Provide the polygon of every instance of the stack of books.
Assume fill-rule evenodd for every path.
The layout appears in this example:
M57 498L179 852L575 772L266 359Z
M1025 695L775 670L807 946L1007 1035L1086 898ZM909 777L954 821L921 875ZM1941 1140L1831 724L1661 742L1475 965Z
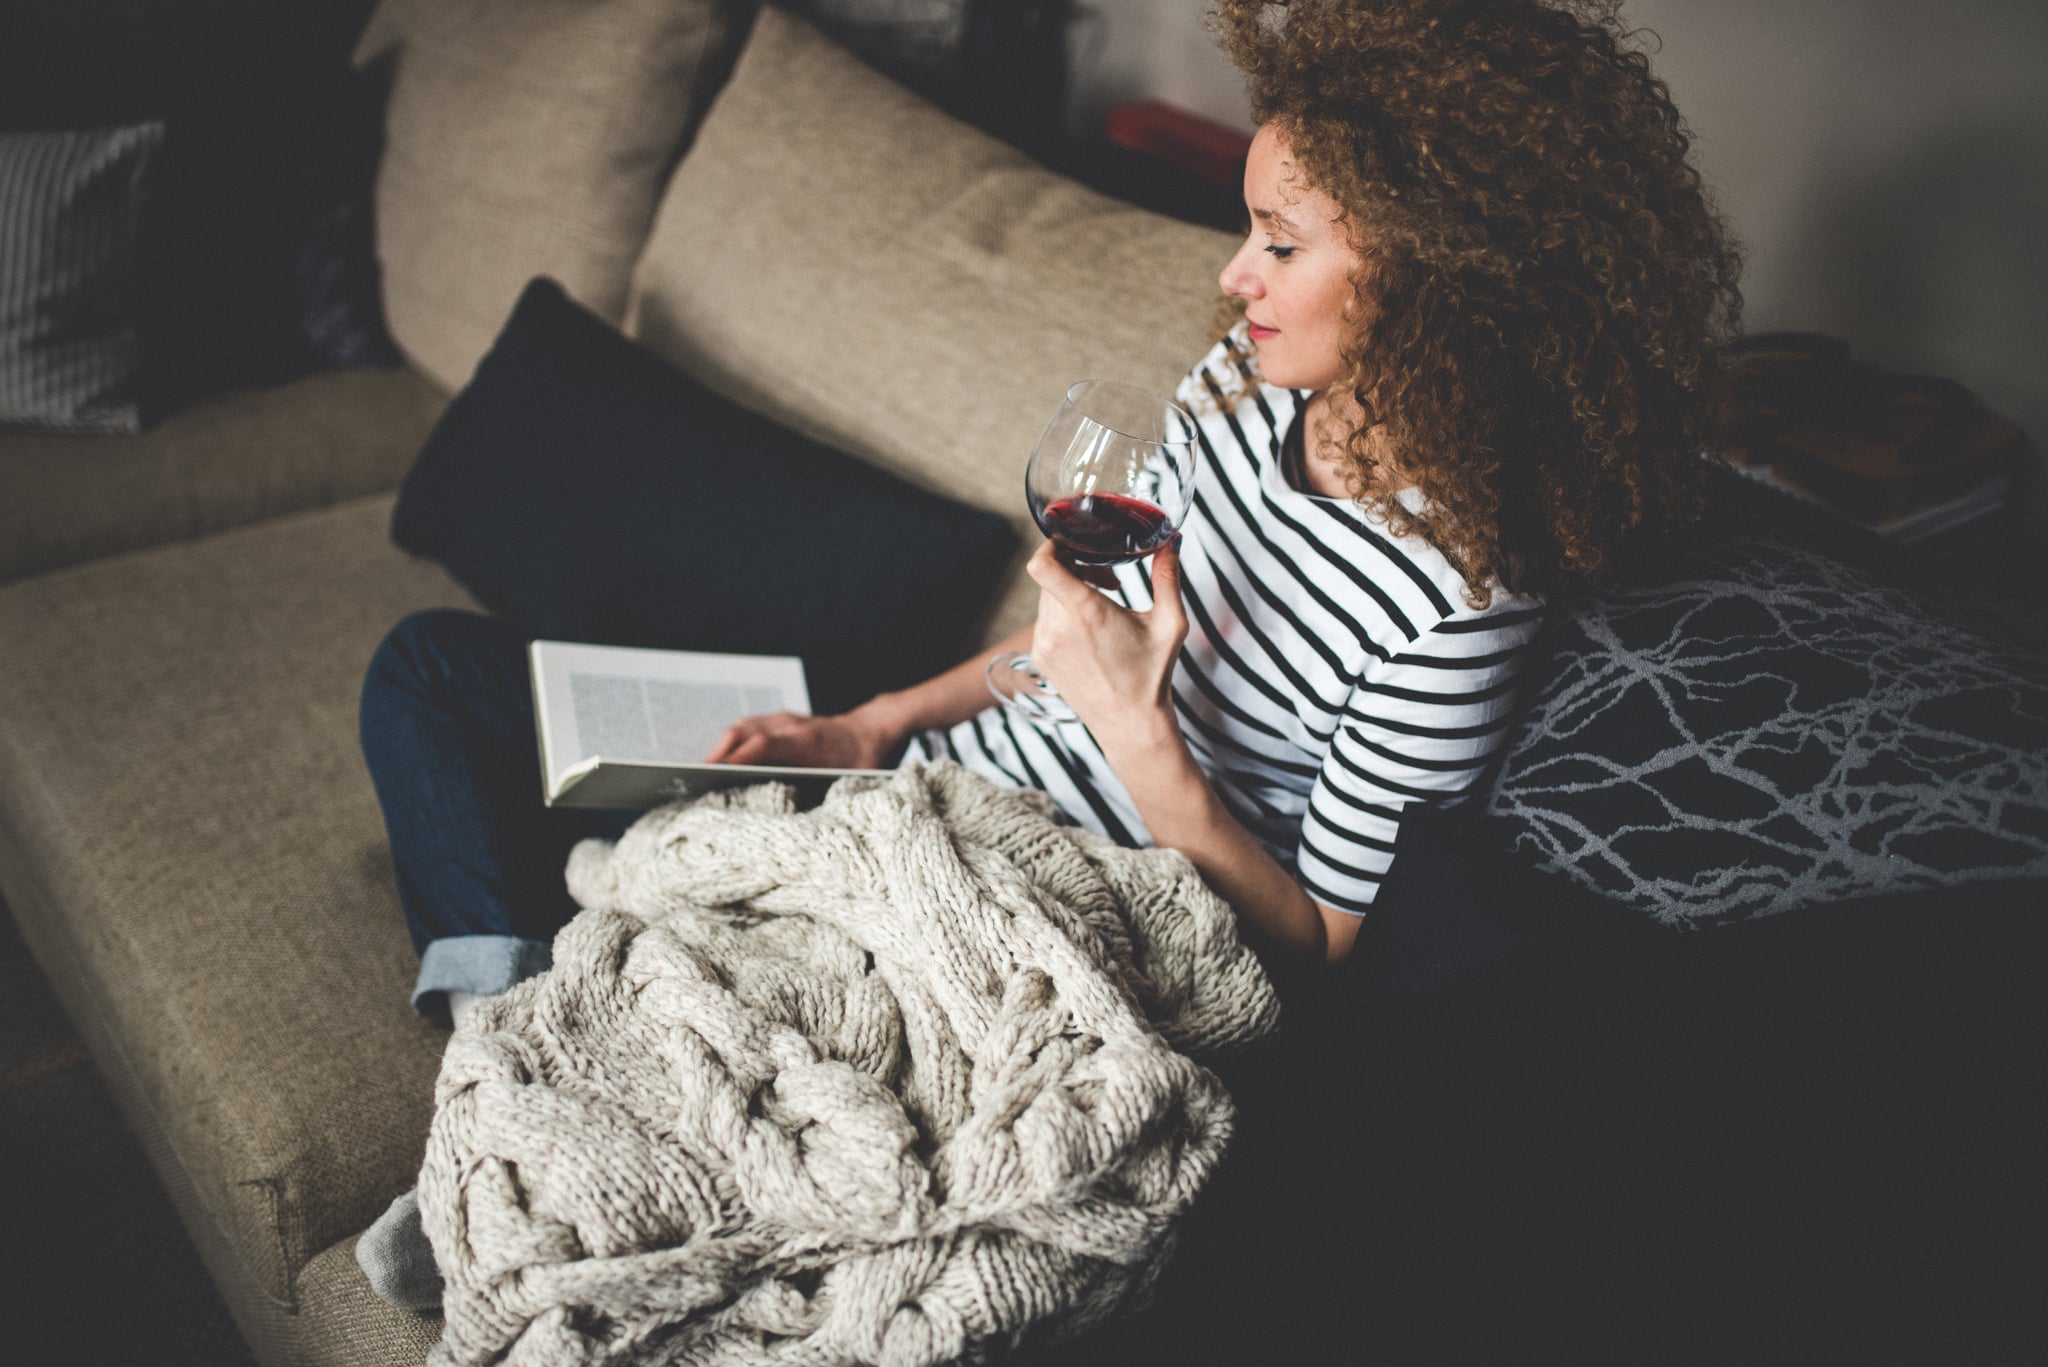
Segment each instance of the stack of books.
M1896 543L1912 544L1992 514L2003 507L2030 446L2021 428L1992 412L1960 384L1946 378L1891 373L1853 359L1846 340L1811 333L1768 333L1745 338L1731 349L1729 374L1720 407L1714 453L1744 475Z

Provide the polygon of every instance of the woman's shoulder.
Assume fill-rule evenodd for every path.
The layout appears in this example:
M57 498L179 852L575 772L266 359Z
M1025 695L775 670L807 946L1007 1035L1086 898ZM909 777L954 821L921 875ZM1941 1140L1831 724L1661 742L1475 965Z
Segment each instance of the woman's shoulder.
M1420 635L1504 632L1517 639L1532 637L1543 619L1547 601L1540 595L1511 590L1497 581L1488 581L1485 602L1475 606L1469 594L1470 581L1435 544L1417 530L1394 531L1384 512L1361 508L1364 535L1377 542L1382 554L1400 560L1406 592L1411 602L1410 621ZM1422 495L1411 486L1392 495L1410 513L1421 511Z

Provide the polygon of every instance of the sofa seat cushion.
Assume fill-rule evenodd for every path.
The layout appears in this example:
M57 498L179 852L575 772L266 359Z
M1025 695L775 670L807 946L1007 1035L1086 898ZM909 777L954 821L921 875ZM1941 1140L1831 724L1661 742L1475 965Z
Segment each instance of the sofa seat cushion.
M413 609L471 603L439 569L394 550L386 537L391 498L374 497L0 587L0 888L66 1001L101 1018L88 1037L115 1042L134 1096L254 1281L273 1303L295 1305L295 1275L311 1256L358 1231L411 1180L422 1152L442 1037L405 1007L416 964L396 901L381 818L357 749L357 701L363 666L389 624Z
M10 432L0 435L0 582L119 552L199 536L276 516L395 489L446 402L433 387L409 370L322 373L274 388L231 394L182 411L140 436Z
M1219 271L1235 245L1228 236L1119 203L1061 178L897 86L785 11L764 7L738 64L669 185L636 271L627 329L675 364L752 408L944 494L1004 514L1023 532L1026 551L1039 540L1024 506L1023 471L1031 448L1070 384L1082 378L1115 379L1168 391L1209 346ZM1032 619L1037 590L1021 574L1021 558L990 629L991 640Z

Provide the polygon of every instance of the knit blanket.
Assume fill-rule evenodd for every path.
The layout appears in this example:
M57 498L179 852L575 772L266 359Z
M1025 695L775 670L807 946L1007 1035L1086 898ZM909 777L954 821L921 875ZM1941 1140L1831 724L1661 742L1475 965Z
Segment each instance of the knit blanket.
M649 812L614 845L585 841L569 861L570 890L584 909L556 938L553 970L482 1007L449 1044L417 1194L445 1282L439 1364L925 1364L982 1359L1013 1345L1081 1329L1142 1300L1169 1253L1177 1222L1209 1178L1231 1136L1232 1102L1199 1057L1251 1041L1276 1025L1277 999L1225 906L1176 852L1131 850L1056 820L1044 795L1002 789L946 762L836 783L820 806L801 811L780 784L739 789Z

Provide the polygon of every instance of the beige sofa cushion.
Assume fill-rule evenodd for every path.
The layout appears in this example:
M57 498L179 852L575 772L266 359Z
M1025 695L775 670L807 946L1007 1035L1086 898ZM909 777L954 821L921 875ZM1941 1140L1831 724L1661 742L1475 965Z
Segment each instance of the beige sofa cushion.
M1228 237L1115 202L1070 183L897 87L799 20L766 8L737 66L668 187L635 274L628 327L660 354L751 406L935 489L1007 515L1037 544L1023 501L1023 467L1032 444L1072 381L1100 376L1169 389L1207 347L1220 270L1234 245ZM1028 581L1015 574L990 636L1028 620L1036 600Z
M141 435L0 433L0 582L123 551L195 537L267 518L391 490L402 480L447 400L409 369L330 371L270 389L230 394L179 412Z
M393 63L385 146L376 187L376 225L386 313L392 337L421 370L450 392L465 384L529 278L550 274L583 303L615 322L623 315L628 278L662 185L729 45L729 5L721 0L383 0L357 47L358 64Z
M0 891L69 1004L101 1019L88 1036L114 1042L137 1097L253 1286L283 1309L298 1308L300 1270L313 1255L355 1234L413 1178L423 1147L443 1035L417 1019L405 1003L417 965L397 903L382 820L357 745L357 702L363 667L388 625L411 609L468 602L443 573L392 548L386 533L391 499L382 496L57 572L0 588L0 876Z

